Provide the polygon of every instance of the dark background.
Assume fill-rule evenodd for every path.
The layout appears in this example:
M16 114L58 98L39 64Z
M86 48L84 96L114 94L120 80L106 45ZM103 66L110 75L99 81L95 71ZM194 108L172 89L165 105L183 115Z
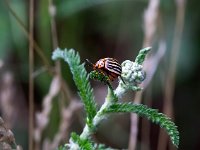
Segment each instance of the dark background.
M144 31L143 14L148 5L149 0L102 0L64 0L62 1L54 1L56 8L56 14L55 19L57 32L58 44L59 48L73 48L78 51L81 57L81 62L88 58L92 63L103 57L113 57L122 62L127 59L134 60L139 50L143 47L144 37ZM28 114L29 58L28 39L23 31L22 27L13 16L4 1L0 1L0 104L0 114L5 121L14 133L17 143L25 149L28 149ZM173 100L173 118L180 132L180 150L196 150L200 149L200 121L199 117L200 111L200 80L199 76L200 60L200 10L200 1L188 0L185 5L184 26L182 33L179 54L176 60L177 64ZM156 53L158 40L162 36L166 40L167 46L166 53L158 65L157 70L151 82L144 92L143 103L162 112L164 107L164 93L167 72L170 67L170 58L172 51L175 28L176 14L177 6L174 0L160 0L159 13L162 24L162 28L157 28L154 37L152 44L152 53ZM55 64L51 59L51 55L54 48L52 42L53 37L51 33L51 23L48 8L49 4L47 0L35 1L34 16L34 39L41 48L52 68ZM117 148L127 148L130 129L130 122L129 115L120 115L119 117L114 116L109 120L103 123L99 131L96 136L97 140ZM42 109L42 101L48 90L53 76L46 72L41 58L35 51L34 56L34 71L38 73L34 79L34 94L35 112ZM50 122L43 134L43 138L48 137L53 138L58 128L59 122L59 96L54 99ZM25 25L28 30L29 10L29 5L28 1L22 0L14 0L9 2L9 4L13 10L20 18ZM62 75L70 89L72 97L79 99L76 93L76 89L69 70L66 64L62 62ZM151 124L150 145L145 146L148 149L156 149L158 142L159 126ZM92 85L96 94L97 98L101 104L106 94L106 86L100 83L92 81ZM81 133L84 123L84 117L81 122L76 116L72 123L70 130ZM141 145L147 145L142 140L142 121L140 119L138 141L137 148L142 150ZM7 94L9 102L5 101L2 95L7 87L9 91L13 91L11 95ZM12 83L6 83L7 79L11 79ZM87 67L88 71L92 70ZM131 92L132 98L134 94Z

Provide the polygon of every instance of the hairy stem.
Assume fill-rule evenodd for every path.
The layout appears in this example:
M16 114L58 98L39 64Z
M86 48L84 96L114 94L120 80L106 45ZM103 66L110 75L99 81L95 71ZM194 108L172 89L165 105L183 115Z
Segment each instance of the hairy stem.
M104 103L101 107L100 109L95 116L93 120L93 125L95 128L98 124L99 126L99 123L107 117L105 114L102 114L103 111L107 108L115 101L114 97L113 93L114 94L113 90L110 88L108 88L108 93ZM94 130L90 128L86 125L84 128L84 129L81 135L80 136L81 138L86 139L92 134L93 134Z

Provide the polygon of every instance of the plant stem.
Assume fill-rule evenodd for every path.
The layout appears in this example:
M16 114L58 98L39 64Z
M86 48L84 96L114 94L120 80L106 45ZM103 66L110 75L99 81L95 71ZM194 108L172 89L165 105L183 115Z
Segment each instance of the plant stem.
M184 27L184 23L185 11L186 1L184 0L176 0L177 9L176 12L176 18L174 35L173 44L172 46L170 60L169 69L166 76L166 82L164 91L165 97L164 96L163 112L170 117L173 118L173 100L175 85L175 81L177 64L180 53L181 39ZM166 148L168 144L167 141L168 143L167 135L160 129L158 141L158 150Z
M21 28L25 34L26 36L29 40L29 41L33 41L33 45L37 54L38 54L42 61L44 65L47 69L50 74L52 74L52 72L49 61L48 60L43 52L43 51L39 46L38 44L33 38L26 28L25 24L24 24L20 18L14 11L10 6L9 4L9 0L6 0L4 1L9 11L13 16L19 24ZM31 6L31 1L30 4Z
M30 0L30 6L29 18L29 36L30 34L29 43L29 150L32 150L33 148L33 136L34 120L34 81L33 77L34 67L34 43L33 39L34 35L33 33L34 27L34 0Z
M113 104L114 101L115 103L115 98L113 97L114 95L112 94L114 94L113 90L109 87L108 89L108 93L104 103L101 107L99 111L97 113L93 120L93 126L95 127L99 125L99 123L107 117L108 116L102 113L102 112L112 104ZM86 139L92 134L94 134L92 133L96 130L90 128L88 125L86 125L83 130L82 134L80 136L81 138Z
M108 114L106 114L106 115L102 112L106 109L112 104L116 102L116 95L115 97L114 92L110 86L108 86L108 93L107 95L104 103L99 110L95 116L93 120L93 127L90 127L86 124L83 130L83 131L80 136L81 139L86 139L90 138L90 137L95 131L95 127L97 127L100 123L100 122L108 117ZM78 147L78 145L71 140L73 139L70 139L70 149L73 149Z

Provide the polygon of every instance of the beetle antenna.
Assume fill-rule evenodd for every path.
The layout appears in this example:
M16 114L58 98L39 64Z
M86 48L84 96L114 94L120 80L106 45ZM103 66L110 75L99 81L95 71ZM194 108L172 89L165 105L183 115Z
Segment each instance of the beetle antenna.
M90 61L91 60L86 59L87 64L92 67L95 65Z

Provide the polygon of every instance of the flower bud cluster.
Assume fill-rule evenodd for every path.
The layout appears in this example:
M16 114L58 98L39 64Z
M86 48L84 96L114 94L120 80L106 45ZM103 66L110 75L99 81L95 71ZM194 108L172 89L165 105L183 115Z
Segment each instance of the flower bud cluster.
M143 66L135 62L133 62L129 60L125 60L122 64L121 67L122 65L122 72L121 77L122 77L124 81L130 85L135 85L140 84L143 80L144 82L144 80L146 76L144 69L143 71Z

